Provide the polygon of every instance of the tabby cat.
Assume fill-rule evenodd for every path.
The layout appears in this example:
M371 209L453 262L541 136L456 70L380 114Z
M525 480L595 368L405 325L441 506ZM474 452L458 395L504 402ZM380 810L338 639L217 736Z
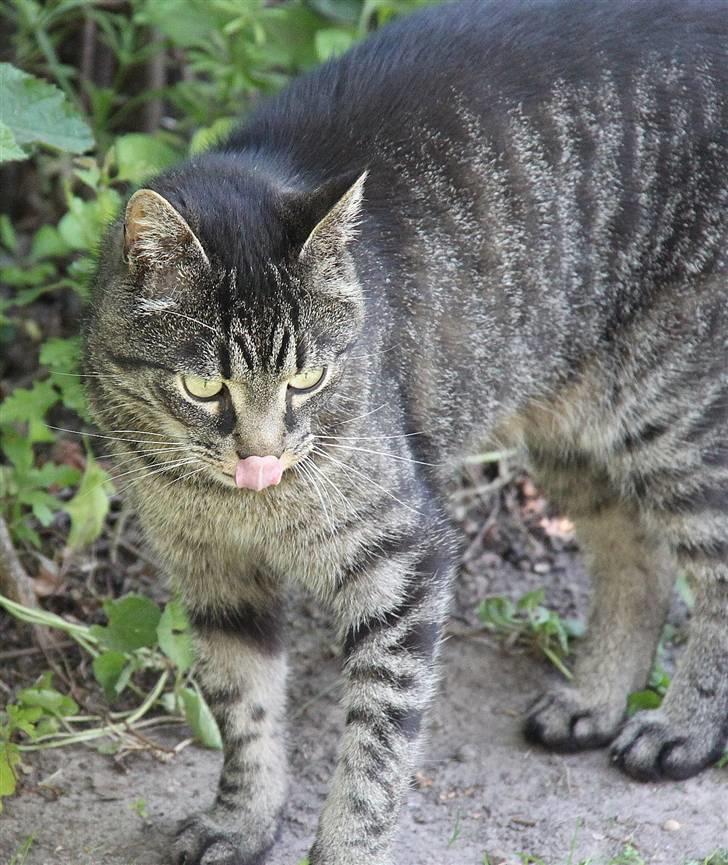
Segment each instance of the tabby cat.
M86 365L95 417L118 451L143 528L189 614L198 646L200 680L224 737L224 765L214 806L181 825L174 850L176 863L218 865L262 863L273 842L286 800L285 639L280 622L290 581L306 588L333 612L344 647L346 725L337 765L310 855L312 865L383 865L392 861L391 840L416 758L421 719L435 688L439 636L457 560L457 544L446 515L446 496L462 457L489 440L525 446L540 483L574 519L595 580L594 605L572 684L549 691L532 706L526 722L527 736L553 749L581 749L610 744L615 764L636 779L683 779L700 771L720 755L728 732L728 170L728 8L723 0L497 0L435 7L388 26L342 57L293 82L220 145L159 176L135 193L105 242L86 333ZM683 567L695 575L697 594L690 641L661 708L624 720L626 695L645 684L677 574Z

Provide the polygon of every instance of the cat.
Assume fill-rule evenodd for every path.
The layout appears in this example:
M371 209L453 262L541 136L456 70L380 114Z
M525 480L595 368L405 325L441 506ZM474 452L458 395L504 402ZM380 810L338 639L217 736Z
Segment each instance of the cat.
M723 0L603 0L580 4L564 0L472 1L426 9L385 28L265 102L224 143L160 175L135 192L104 243L85 332L85 361L94 416L116 447L144 531L187 609L197 644L200 681L223 735L224 765L213 807L182 824L174 848L175 862L197 865L262 863L275 838L286 798L284 602L290 581L304 587L333 613L342 640L346 729L310 856L311 865L383 865L392 861L391 841L417 756L422 718L435 690L439 643L459 550L445 504L461 460L488 439L524 447L540 484L574 520L595 581L593 608L572 683L550 690L529 709L525 730L533 741L569 751L610 744L615 764L638 780L683 779L698 772L720 756L728 731L728 286L727 282L728 10ZM679 569L693 573L697 597L688 646L661 707L624 720L626 696L646 682Z

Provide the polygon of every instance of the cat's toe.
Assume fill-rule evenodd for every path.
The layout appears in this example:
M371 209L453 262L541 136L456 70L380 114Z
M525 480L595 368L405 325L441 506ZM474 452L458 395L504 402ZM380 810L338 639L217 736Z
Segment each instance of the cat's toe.
M236 833L226 833L207 820L203 815L190 818L179 825L173 849L173 865L257 865L263 859L246 857L241 851L240 838Z
M723 750L724 738L722 732L709 729L694 730L676 725L660 710L640 712L626 724L612 746L612 758L618 767L630 776L642 781L673 780L683 780L696 774L719 758Z
M524 726L524 734L528 740L554 750L573 751L600 747L609 743L615 737L622 715L621 710L611 710L607 707L592 706L576 691L561 690L543 694L528 710Z

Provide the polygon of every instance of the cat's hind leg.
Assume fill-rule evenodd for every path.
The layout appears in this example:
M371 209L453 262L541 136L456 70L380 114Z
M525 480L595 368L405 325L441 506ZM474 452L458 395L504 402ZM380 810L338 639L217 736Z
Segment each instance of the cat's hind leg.
M593 582L591 608L585 637L576 648L572 683L553 686L530 707L525 724L525 734L529 740L553 749L570 751L604 746L614 739L624 718L628 693L645 687L668 609L675 576L674 564L664 543L648 530L636 509L609 492L605 481L591 476L584 465L550 470L542 476L547 488L573 517Z

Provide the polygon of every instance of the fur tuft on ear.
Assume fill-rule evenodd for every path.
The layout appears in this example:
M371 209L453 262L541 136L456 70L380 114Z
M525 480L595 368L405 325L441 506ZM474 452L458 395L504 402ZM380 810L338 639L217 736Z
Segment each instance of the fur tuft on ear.
M133 271L166 270L194 262L208 268L209 262L200 242L184 219L164 197L151 189L141 189L133 194L126 207L124 229L124 259Z
M356 237L363 201L363 191L368 172L364 170L351 184L351 178L338 178L315 192L310 205L311 211L315 211L316 206L327 205L323 215L319 214L319 218L305 240L299 254L299 258L321 257L336 254Z

